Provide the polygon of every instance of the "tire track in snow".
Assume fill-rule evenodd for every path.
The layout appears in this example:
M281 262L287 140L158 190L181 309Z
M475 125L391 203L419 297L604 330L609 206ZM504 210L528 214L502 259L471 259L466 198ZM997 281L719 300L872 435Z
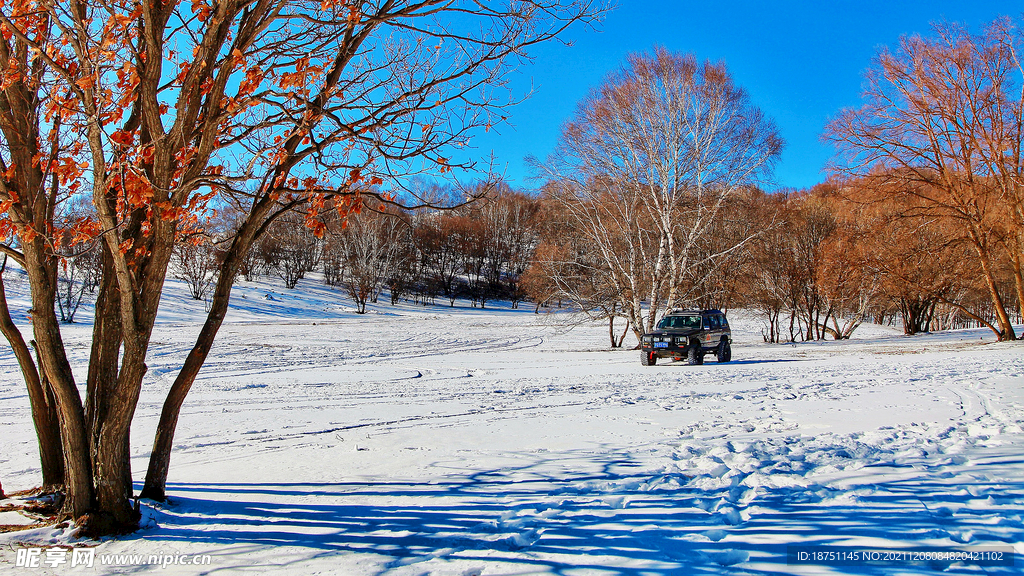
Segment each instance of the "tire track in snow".
M411 427L403 426L422 422L447 421L452 419L547 410L585 406L595 403L591 402L573 402L558 404L548 404L503 408L479 409L455 413L412 416L380 421L366 422L317 430L304 431L281 435L270 435L260 436L258 432L240 432L238 438L209 442L200 442L192 444L180 444L175 447L176 453L188 454L192 451L217 446L247 448L253 445L263 445L267 443L300 439L353 430L387 427ZM291 450L304 447L319 445L319 442L309 441L288 444L283 446L264 447L254 450L250 449L235 456L218 453L215 458L188 461L186 465L191 466L250 458L254 452L264 454Z

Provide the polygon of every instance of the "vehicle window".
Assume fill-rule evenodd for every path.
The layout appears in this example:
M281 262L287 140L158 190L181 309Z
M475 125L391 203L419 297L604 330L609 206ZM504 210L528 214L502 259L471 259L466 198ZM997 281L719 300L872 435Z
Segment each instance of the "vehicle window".
M723 328L728 328L729 326L726 318L724 315L719 317L721 326Z
M714 330L720 328L719 320L718 316L708 316L708 329Z
M699 328L701 324L701 320L699 316L672 316L663 318L659 323L657 328L664 329L668 328L675 329L684 329Z

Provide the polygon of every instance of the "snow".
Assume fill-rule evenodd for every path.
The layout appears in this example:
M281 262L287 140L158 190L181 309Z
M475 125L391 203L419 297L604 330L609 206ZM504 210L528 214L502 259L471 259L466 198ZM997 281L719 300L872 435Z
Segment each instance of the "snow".
M312 277L291 292L272 281L240 284L216 344L182 411L168 484L170 503L143 502L143 529L129 536L95 542L76 539L73 525L0 533L0 571L14 570L18 546L95 546L96 554L211 555L210 565L60 567L29 569L32 574L96 573L235 574L272 570L284 574L490 575L497 574L818 574L1019 573L1021 567L951 564L787 565L787 546L831 546L845 551L1006 546L1024 554L1024 345L995 342L987 330L964 330L909 337L884 326L863 326L851 341L764 345L756 318L734 310L733 362L642 367L636 350L608 350L606 323L566 329L559 314L507 308L379 303L358 316L349 300ZM163 396L201 325L205 308L172 282L153 341L147 379L133 431L133 468L140 489ZM8 493L39 483L38 459L24 387L11 352L0 352L0 480ZM66 326L65 337L78 377L83 380L91 326ZM9 297L24 310L24 287L15 277L8 282Z

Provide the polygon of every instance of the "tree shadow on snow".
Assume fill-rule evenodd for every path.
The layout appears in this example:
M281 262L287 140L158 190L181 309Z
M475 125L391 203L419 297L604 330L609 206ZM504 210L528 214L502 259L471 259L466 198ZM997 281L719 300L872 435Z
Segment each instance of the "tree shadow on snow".
M152 513L158 526L130 536L150 541L179 542L215 555L211 573L233 562L251 567L238 553L291 547L277 561L299 567L338 555L363 555L383 572L425 562L420 573L446 566L486 566L482 573L572 573L574 569L591 568L609 574L790 574L823 569L788 564L787 545L832 546L834 551L857 551L850 543L873 541L892 549L921 549L941 541L953 545L1009 545L1024 538L1024 479L1007 483L998 472L1022 463L1006 455L972 463L971 473L954 475L937 466L915 465L912 473L880 484L870 467L863 470L862 484L848 477L842 491L818 485L750 490L739 474L718 488L694 489L690 478L679 474L654 474L623 454L568 453L564 454L519 454L523 465L452 476L430 483L372 482L241 484L169 484L170 505L156 505ZM977 568L947 564L898 564L904 572L977 573ZM889 574L893 564L825 567L829 574ZM1017 573L1018 567L986 567L987 573Z

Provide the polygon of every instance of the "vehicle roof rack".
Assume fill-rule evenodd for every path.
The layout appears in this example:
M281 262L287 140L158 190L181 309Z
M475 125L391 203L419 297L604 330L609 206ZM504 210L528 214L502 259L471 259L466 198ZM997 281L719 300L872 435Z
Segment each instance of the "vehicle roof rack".
M695 308L681 308L680 307L668 309L663 315L686 314L725 314L719 309L707 309L703 310Z

